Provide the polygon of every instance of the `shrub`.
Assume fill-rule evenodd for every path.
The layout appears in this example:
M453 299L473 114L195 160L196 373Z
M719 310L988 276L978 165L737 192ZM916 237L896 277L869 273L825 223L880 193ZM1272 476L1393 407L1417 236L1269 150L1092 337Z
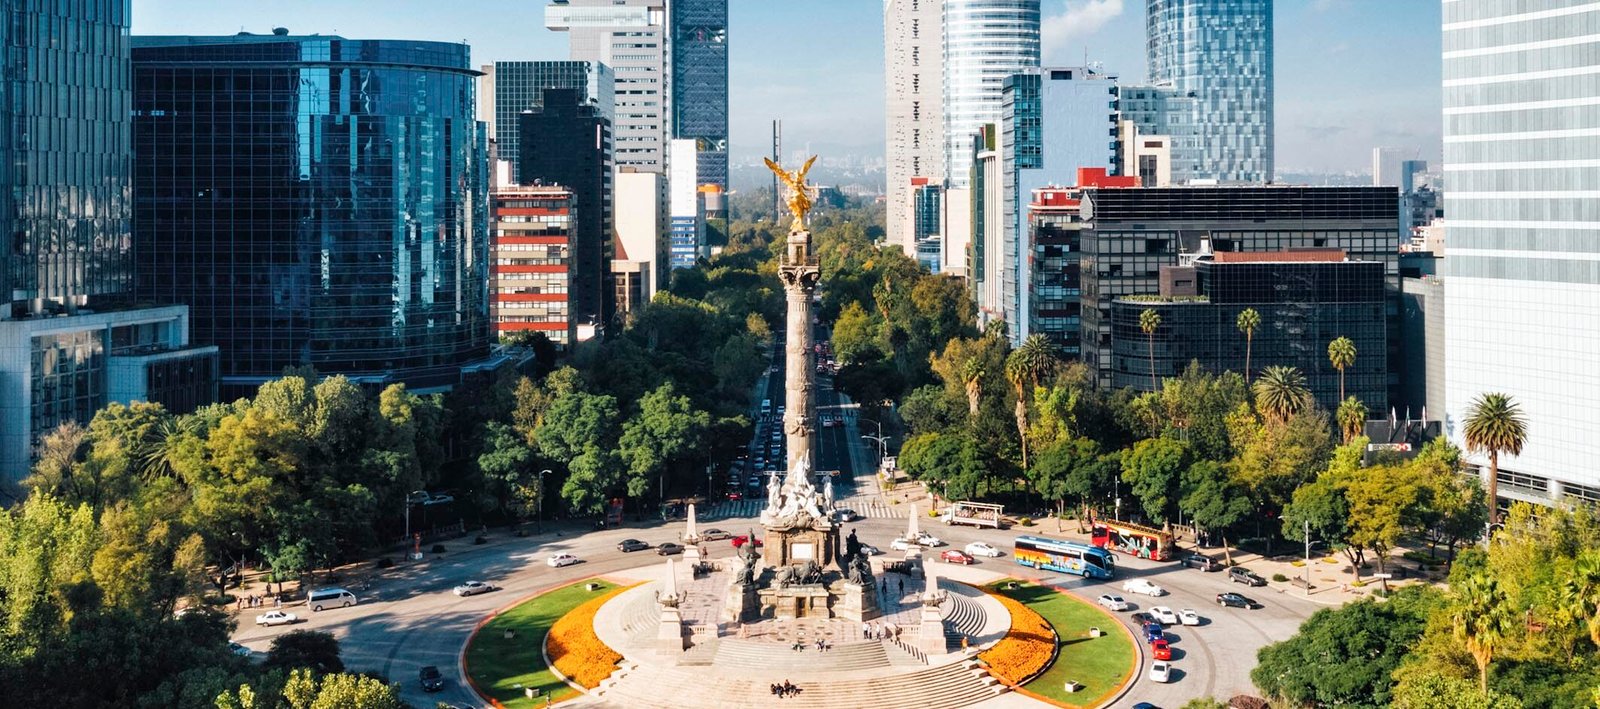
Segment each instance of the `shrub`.
M1304 567L1306 563L1302 560L1295 560L1290 562L1292 566L1297 567Z
M1271 579L1275 582L1287 582L1288 578L1283 574L1279 573L1274 573Z
M1036 612L1017 601L1005 596L990 594L1010 611L1012 621L1010 632L992 647L979 654L979 658L987 664L991 673L1009 684L1015 685L1038 674L1048 667L1056 655L1057 645L1055 632L1048 622Z
M386 569L394 567L394 561L388 557L383 557L378 560L376 566L380 569Z
M431 546L430 552L436 554L441 554L445 553L446 549L443 544L435 544Z
M1020 525L1025 527L1032 526L1033 520L1028 517L1022 517L1019 521Z
M618 588L580 605L555 622L546 638L546 650L553 667L584 688L593 689L615 669L622 656L601 641L593 630L594 616L603 604L625 589Z

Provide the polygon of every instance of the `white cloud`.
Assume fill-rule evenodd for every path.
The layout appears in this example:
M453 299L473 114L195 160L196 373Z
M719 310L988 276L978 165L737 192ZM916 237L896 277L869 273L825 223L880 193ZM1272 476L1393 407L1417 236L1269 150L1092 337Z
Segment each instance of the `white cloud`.
M1121 15L1124 9L1124 0L1060 0L1060 13L1043 17L1041 30L1044 52L1047 55L1065 48L1068 43L1085 39Z

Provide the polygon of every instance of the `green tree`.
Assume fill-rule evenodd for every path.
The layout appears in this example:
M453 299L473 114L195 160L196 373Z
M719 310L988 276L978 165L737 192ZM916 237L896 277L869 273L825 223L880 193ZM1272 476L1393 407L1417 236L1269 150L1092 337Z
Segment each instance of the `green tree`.
M1500 393L1485 393L1469 404L1463 424L1463 437L1468 450L1475 453L1487 453L1490 465L1487 488L1487 502L1489 509L1489 520L1491 524L1498 522L1498 461L1501 454L1519 455L1527 439L1528 424L1519 407L1508 395Z
M974 357L968 359L961 365L960 378L966 394L970 416L976 417L981 403L982 385L984 370L982 361Z
M533 469L536 461L536 455L525 439L509 425L498 422L489 422L482 453L478 456L477 463L488 487L486 491L495 508L513 513L518 519L525 519L538 508L542 492L537 474Z
M339 642L329 633L309 630L295 630L280 635L273 639L266 658L263 664L265 668L290 670L298 668L306 668L321 674L344 671L344 665L341 659Z
M619 454L627 461L630 475L627 486L628 495L635 498L643 496L648 490L651 482L662 477L670 465L694 453L711 422L708 414L695 408L687 396L679 395L669 381L644 397L636 414L624 423L619 443Z
M1076 499L1080 506L1079 520L1080 532L1087 513L1089 500L1110 484L1115 471L1115 460L1102 454L1094 440L1081 437L1059 439L1042 449L1025 474L1035 492L1056 506L1058 532L1067 499Z
M1311 616L1291 639L1268 645L1258 650L1258 663L1251 673L1252 681L1268 696L1283 697L1295 706L1388 707L1391 700L1392 675L1414 643L1422 636L1429 613L1440 604L1440 593L1424 586L1403 591L1385 603L1364 600L1335 609L1321 609Z
M1253 308L1246 308L1239 313L1236 319L1236 326L1245 335L1247 347L1246 353L1244 379L1248 385L1250 379L1251 365L1251 358L1254 332L1260 325L1261 320L1258 312Z
M1397 686L1392 696L1394 709L1436 709L1443 706L1452 709L1522 709L1524 703L1515 696L1496 691L1482 692L1469 681L1439 674L1426 674L1414 681Z
M1348 337L1340 336L1329 343L1328 350L1328 357L1333 367L1339 371L1340 377L1340 388L1339 398L1342 402L1346 398L1345 391L1345 370L1353 364L1357 356L1357 350L1354 343Z
M1166 439L1146 439L1122 454L1122 480L1130 484L1132 494L1138 499L1145 514L1157 525L1166 525L1170 520L1171 511L1177 507L1182 473L1190 466L1191 458L1188 446L1180 442Z
M1362 434L1369 413L1365 404L1355 397L1349 397L1340 402L1335 416L1346 444Z
M1279 365L1274 365L1266 368L1252 386L1255 394L1257 410L1272 420L1282 422L1309 407L1311 403L1311 395L1306 386L1304 375L1295 367Z
M841 363L850 363L867 360L878 355L882 348L879 341L880 326L859 302L852 302L845 306L834 324L832 335L832 342L835 353Z
M1487 698L1489 668L1513 627L1512 611L1506 595L1494 577L1486 575L1472 575L1452 584L1451 604L1448 613L1454 635L1465 647L1478 667L1480 692Z
M1194 524L1200 529L1219 534L1227 563L1232 566L1231 550L1227 542L1229 530L1249 516L1252 510L1249 495L1232 480L1223 466L1211 461L1202 460L1193 464L1184 473L1184 487L1186 491L1180 505L1190 516Z
M1160 315L1156 310L1147 308L1140 313L1139 324L1141 329L1147 337L1147 341L1151 380L1151 391L1156 391L1160 389L1157 379L1154 358L1154 348L1153 335L1161 325L1162 319Z

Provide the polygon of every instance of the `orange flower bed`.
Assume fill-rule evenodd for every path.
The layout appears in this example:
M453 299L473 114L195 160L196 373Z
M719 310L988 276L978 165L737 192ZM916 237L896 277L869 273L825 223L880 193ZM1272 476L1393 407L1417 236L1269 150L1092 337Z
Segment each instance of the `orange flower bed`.
M598 610L605 602L626 589L619 587L603 595L581 604L555 622L546 637L546 651L552 665L563 675L585 688L593 689L612 672L623 657L600 640L593 630L593 621Z
M1011 614L1012 623L1009 633L993 646L979 654L979 658L987 664L990 672L999 679L1014 686L1044 670L1055 657L1057 649L1056 635L1048 622L1037 613L1019 602L1004 596L991 593L991 597L1002 603Z

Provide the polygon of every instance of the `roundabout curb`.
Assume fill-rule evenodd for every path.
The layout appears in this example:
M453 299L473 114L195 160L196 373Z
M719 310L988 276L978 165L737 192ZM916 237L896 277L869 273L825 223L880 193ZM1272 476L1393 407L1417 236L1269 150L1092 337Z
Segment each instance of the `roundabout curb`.
M459 649L457 656L457 668L466 686L481 700L498 709L504 709L504 705L486 692L473 680L467 656L468 649L485 625L512 609L553 591L566 587L598 580L622 586L621 582L602 574L564 582L541 588L504 605L480 618ZM576 685L550 662L547 650L546 637L539 640L541 657L552 674L568 686L576 690L582 695L589 695L588 691Z

